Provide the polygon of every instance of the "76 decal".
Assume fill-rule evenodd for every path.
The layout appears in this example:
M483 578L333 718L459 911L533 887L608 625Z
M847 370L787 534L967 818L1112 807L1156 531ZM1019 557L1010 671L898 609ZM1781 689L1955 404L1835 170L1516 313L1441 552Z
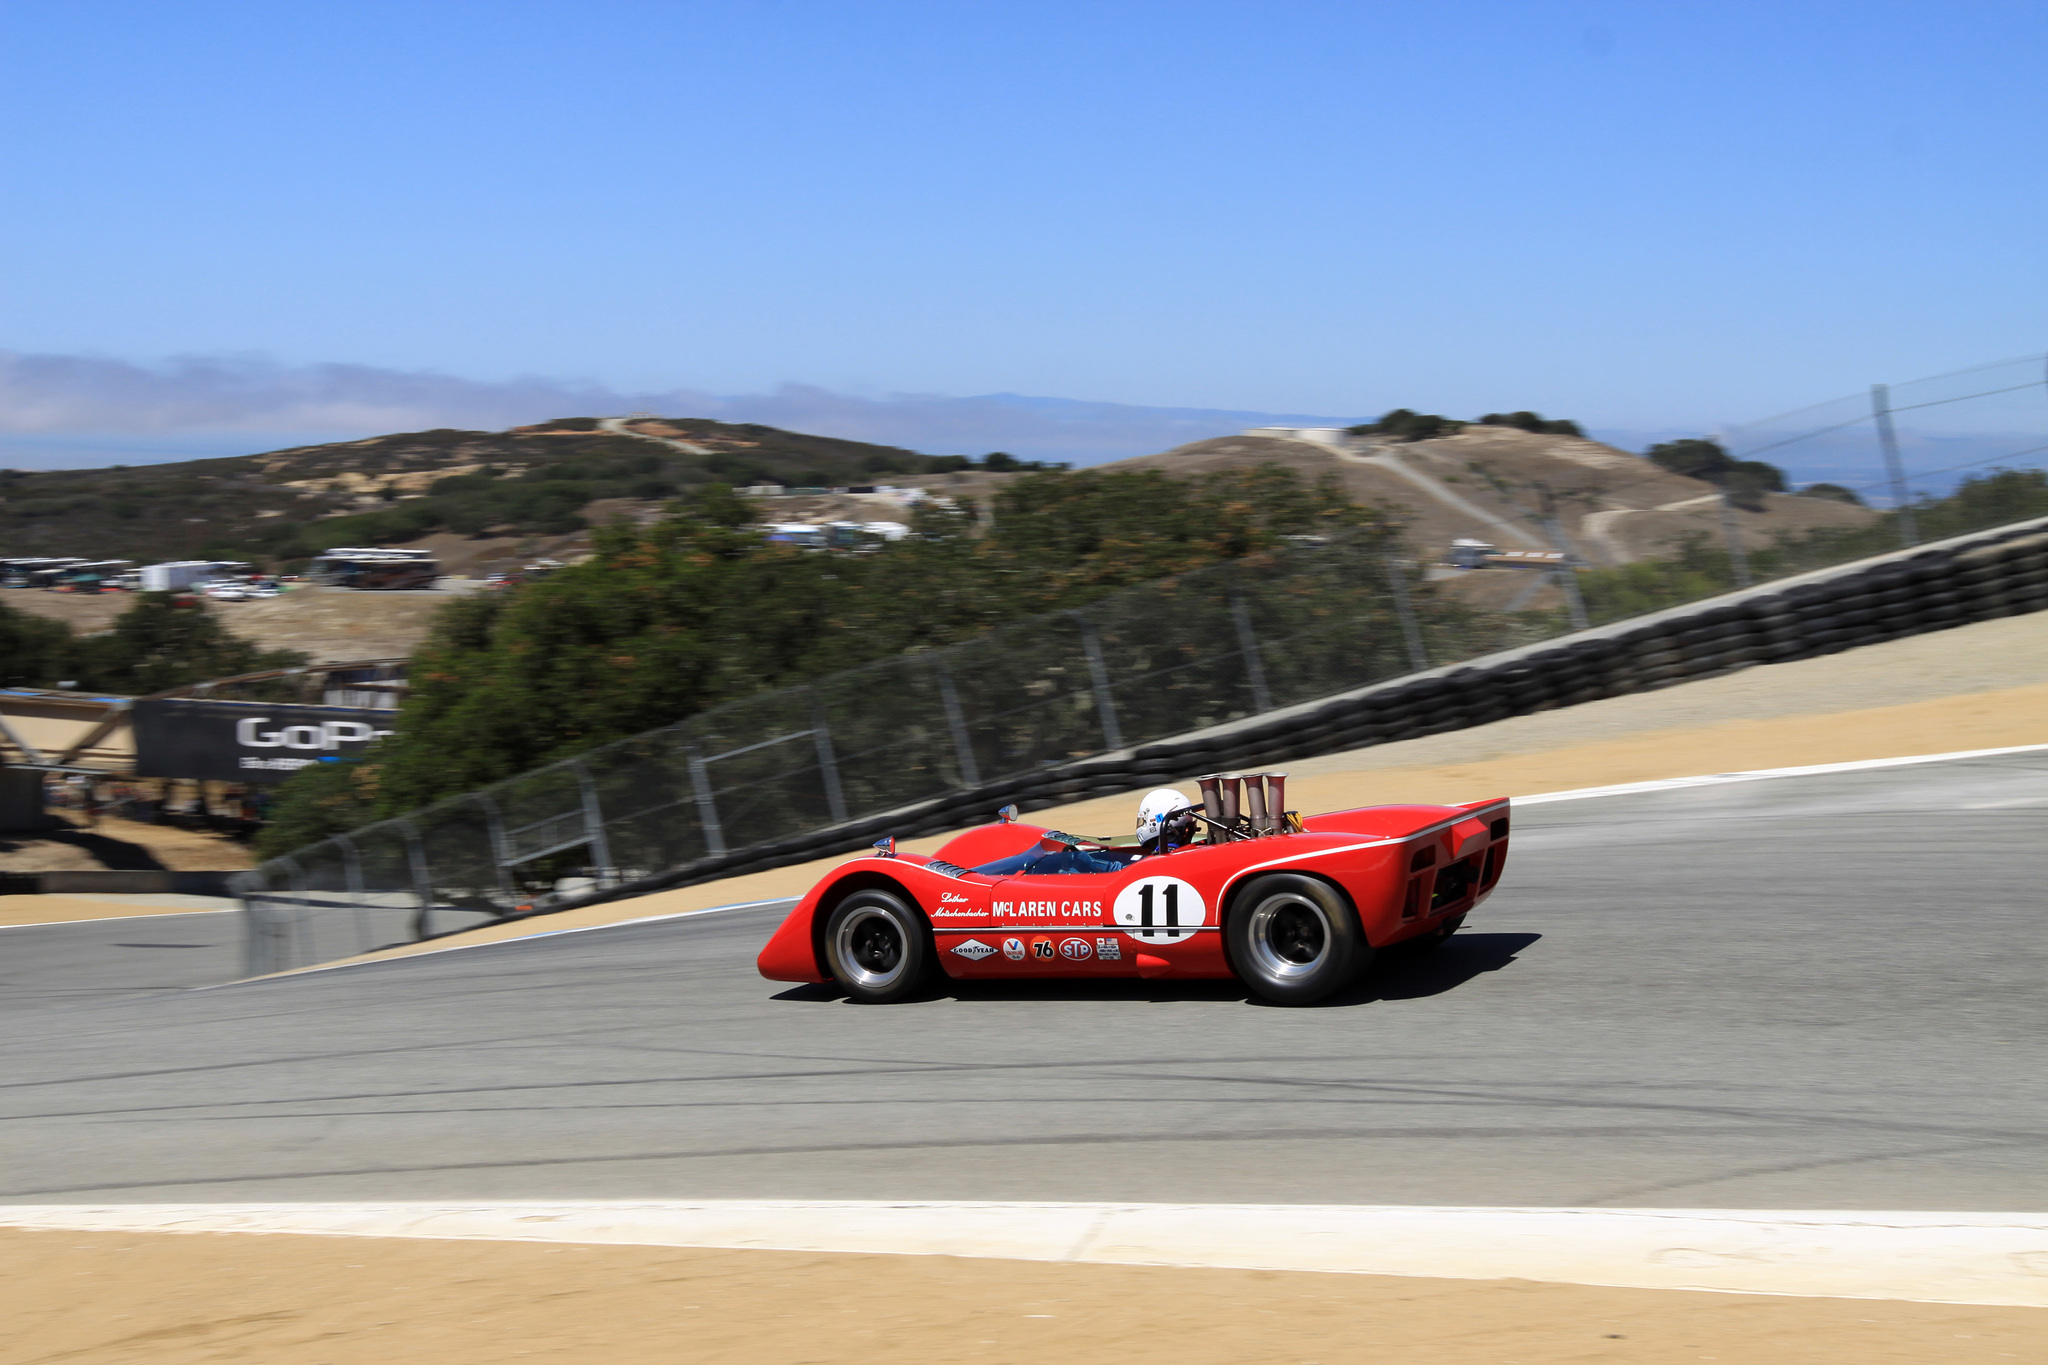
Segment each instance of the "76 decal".
M1145 941L1158 942L1176 942L1188 937L1206 923L1207 908L1200 892L1188 882L1173 877L1151 876L1129 883L1118 894L1113 907L1114 920L1126 935Z

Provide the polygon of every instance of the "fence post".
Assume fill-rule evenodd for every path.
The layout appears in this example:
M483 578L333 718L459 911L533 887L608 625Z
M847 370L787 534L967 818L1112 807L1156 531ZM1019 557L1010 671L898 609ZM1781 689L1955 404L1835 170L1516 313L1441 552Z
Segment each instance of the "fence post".
M296 951L302 919L309 910L305 902L307 880L303 867L292 856L286 855L277 859L289 867L289 884L294 895L291 901L292 909L288 934L275 937L286 940L286 946L280 955L284 961L273 960L265 966L264 971L277 971L296 965Z
M687 747L688 761L702 829L708 853L715 857L723 857L727 851L715 807L707 766L693 743Z
M954 744L962 782L965 787L977 787L982 783L953 678L942 654L935 651L931 657L937 683Z
M485 812L496 880L509 908L515 899L507 863L509 851L501 812L491 798L479 792L472 796Z
M1725 539L1730 558L1735 587L1745 589L1753 585L1731 495L1726 488L1721 488L1718 498Z
M1395 558L1383 556L1382 561L1387 575L1412 668L1417 672L1426 671L1430 666L1407 588L1404 565Z
M1088 661L1107 751L1117 751L1124 747L1110 686L1108 674L1098 635L1093 623L1077 611L1068 613L1079 625Z
M434 900L429 866L426 859L423 842L411 820L399 820L406 842L409 866L419 907L414 920L413 932L416 940L423 939Z
M1261 713L1271 710L1273 706L1261 657L1247 606L1239 583L1233 580L1231 592L1231 610L1245 664L1255 712Z
M815 688L811 689L813 720L812 732L822 779L832 823L841 825L847 821L848 815L826 717L821 699Z
M612 858L595 783L582 760L571 760L570 765L578 780L586 834L601 878L604 873L617 871Z
M1898 449L1889 403L1888 385L1875 383L1872 388L1873 413L1892 491L1897 516L1902 547L1910 548L1918 543L1917 526L1909 500L1909 494Z
M1576 631L1589 628L1589 619L1575 576L1578 557L1574 548L1566 539L1555 513L1555 499L1546 482L1537 481L1534 485L1541 498L1542 520L1554 548L1565 557L1559 572L1559 583L1566 600L1569 617Z
M336 834L332 839L342 848L346 880L358 931L359 951L366 953L373 950L375 946L363 900L365 894L359 849L346 834Z

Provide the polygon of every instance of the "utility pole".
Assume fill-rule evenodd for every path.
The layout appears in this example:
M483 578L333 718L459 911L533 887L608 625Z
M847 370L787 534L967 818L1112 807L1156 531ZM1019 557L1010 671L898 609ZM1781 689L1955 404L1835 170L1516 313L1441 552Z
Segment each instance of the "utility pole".
M1899 454L1889 403L1888 386L1880 383L1872 386L1873 413L1892 490L1902 546L1909 548L1918 543L1917 528Z
M1533 484L1541 499L1541 519L1555 549L1564 556L1564 563L1559 572L1559 581L1566 598L1569 615L1575 629L1582 630L1589 628L1589 620L1576 578L1578 557L1567 543L1556 516L1554 497L1546 482L1537 481Z
M1725 541L1735 585L1738 589L1745 589L1753 585L1733 499L1728 489L1724 485L1719 491L1719 503ZM1719 443L1725 453L1730 443L1723 430Z

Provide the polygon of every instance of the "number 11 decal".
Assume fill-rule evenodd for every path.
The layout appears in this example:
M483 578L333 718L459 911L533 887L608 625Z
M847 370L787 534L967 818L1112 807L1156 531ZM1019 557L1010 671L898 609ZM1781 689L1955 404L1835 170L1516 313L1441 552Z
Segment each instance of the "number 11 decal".
M1155 876L1140 879L1124 887L1117 896L1113 911L1115 922L1128 936L1150 942L1177 942L1192 936L1206 922L1207 908L1200 892L1192 885L1178 878Z

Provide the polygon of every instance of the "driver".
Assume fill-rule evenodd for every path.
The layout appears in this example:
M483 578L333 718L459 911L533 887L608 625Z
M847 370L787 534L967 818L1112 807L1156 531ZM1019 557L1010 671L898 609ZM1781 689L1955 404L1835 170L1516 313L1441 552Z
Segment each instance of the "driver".
M1192 804L1184 794L1176 790L1161 788L1148 793L1141 802L1136 823L1136 832L1144 855L1156 854L1192 842L1196 827Z

